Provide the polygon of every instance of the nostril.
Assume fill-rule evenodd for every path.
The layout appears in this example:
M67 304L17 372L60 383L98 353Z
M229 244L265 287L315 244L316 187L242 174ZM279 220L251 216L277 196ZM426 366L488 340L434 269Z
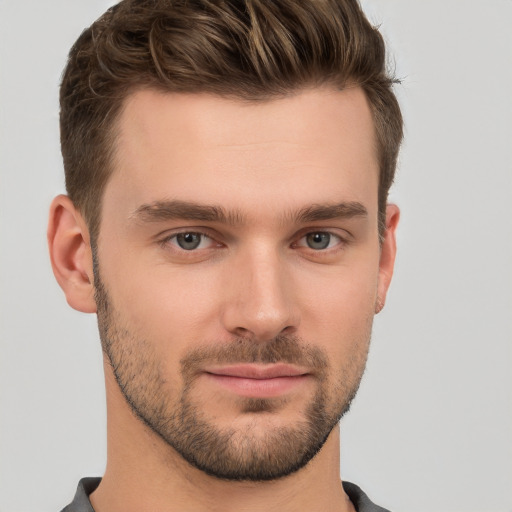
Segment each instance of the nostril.
M246 328L242 327L236 327L233 331L234 334L239 337L244 338L251 337L252 335L250 330Z
M272 338L276 336L283 335L294 335L297 331L297 326L289 325L280 330L270 327L266 327L261 325L259 328L252 329L239 326L231 331L237 337L246 339L250 339L256 342L267 341Z
M291 326L286 326L283 330L282 328L281 334L293 334L297 330L295 326L289 325Z

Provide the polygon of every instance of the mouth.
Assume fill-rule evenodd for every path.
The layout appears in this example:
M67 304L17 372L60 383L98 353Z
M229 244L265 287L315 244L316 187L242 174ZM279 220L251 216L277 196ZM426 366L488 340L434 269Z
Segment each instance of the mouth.
M240 396L254 398L268 398L281 396L295 390L300 386L305 384L312 376L307 370L293 365L281 364L262 365L258 364L241 364L228 366L204 369L204 374L213 384Z

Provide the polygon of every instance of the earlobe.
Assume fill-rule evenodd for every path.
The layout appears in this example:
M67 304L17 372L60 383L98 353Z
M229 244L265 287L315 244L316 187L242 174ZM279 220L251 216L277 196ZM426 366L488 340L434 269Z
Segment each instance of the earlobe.
M54 274L66 297L68 304L75 309L82 312L91 313L96 312L96 304L94 298L94 289L92 255L89 233L84 219L67 196L59 195L51 203L47 235L51 262Z
M375 308L376 315L384 308L387 292L390 285L393 273L396 254L396 230L400 215L399 207L393 204L388 204L386 210L386 229L384 235L384 239L382 243L379 265L379 273L377 294L377 298Z

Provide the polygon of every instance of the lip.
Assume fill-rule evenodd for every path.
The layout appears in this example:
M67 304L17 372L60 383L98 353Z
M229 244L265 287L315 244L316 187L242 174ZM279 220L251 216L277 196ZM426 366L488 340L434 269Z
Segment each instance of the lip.
M295 377L307 374L306 370L296 366L283 363L279 363L275 364L262 365L256 364L244 364L232 365L221 367L214 367L206 369L206 372L213 375L234 377L260 380L287 377Z
M288 393L292 391L309 380L310 374L304 369L291 365L279 363L268 365L244 364L234 365L221 367L209 368L204 371L204 375L213 383L229 391L244 397L261 398L267 398L276 397Z

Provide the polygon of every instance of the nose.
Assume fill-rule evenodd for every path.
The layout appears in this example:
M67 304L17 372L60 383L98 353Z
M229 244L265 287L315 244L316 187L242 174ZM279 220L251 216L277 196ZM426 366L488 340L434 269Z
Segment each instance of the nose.
M267 249L261 249L249 255L241 255L238 260L230 265L222 319L225 329L238 337L247 337L257 342L264 342L269 341L279 334L294 334L299 326L300 320L299 308L293 289L293 280L290 271L277 252Z

